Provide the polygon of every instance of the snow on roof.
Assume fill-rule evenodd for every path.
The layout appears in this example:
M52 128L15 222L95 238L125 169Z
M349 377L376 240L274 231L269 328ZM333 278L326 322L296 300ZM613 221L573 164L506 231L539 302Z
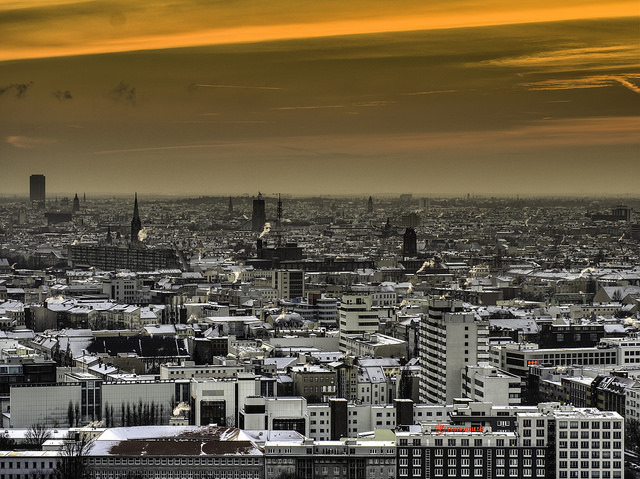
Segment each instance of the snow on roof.
M174 325L168 324L160 325L162 324L146 324L143 329L150 334L156 334L171 335L176 334L176 329Z
M252 442L251 436L236 428L232 428L212 426L140 426L136 427L111 428L104 431L96 440L93 448L89 454L93 456L115 455L130 456L191 456L214 455L261 455L262 451Z

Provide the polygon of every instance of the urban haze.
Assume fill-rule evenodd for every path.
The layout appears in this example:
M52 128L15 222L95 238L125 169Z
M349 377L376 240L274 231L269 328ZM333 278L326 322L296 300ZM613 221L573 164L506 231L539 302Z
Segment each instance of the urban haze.
M639 14L637 2L580 0L562 2L446 1L261 2L17 0L0 4L0 479L203 479L640 478L640 194L637 171L640 122Z

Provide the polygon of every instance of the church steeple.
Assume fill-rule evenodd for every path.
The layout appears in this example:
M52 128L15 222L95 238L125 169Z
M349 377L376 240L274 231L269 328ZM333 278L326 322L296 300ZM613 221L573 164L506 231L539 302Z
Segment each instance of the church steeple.
M131 223L131 242L134 243L139 242L138 235L142 228L141 221L139 216L138 205L137 193L135 193L134 207L133 216Z

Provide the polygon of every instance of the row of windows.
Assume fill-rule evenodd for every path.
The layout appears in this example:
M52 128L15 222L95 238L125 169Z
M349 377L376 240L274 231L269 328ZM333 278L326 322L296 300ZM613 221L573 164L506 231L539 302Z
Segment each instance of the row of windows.
M54 461L32 461L32 465L30 467L28 459L23 462L19 460L16 461L0 461L0 470L11 469L22 469L20 468L29 469L29 468L42 470L47 469L54 469ZM45 466L48 464L48 467Z
M612 467L612 463L614 468L619 469L621 468L621 461L590 461L579 461L559 461L559 469L565 469L568 467L572 469L578 468L578 463L581 469L587 469L590 467L593 469L600 469L601 467L604 469L608 469Z
M139 477L143 479L259 479L263 476L261 472L248 470L223 471L217 470L195 471L165 470L159 471L149 470L135 471L135 477ZM131 471L127 470L119 471L92 471L91 476L94 479L120 479L130 477Z
M570 421L562 420L558 422L558 427L561 429L566 429L568 426L572 429L578 428L585 429L591 428L594 429L611 429L612 425L614 429L621 429L621 421L576 421L578 420Z
M591 451L591 458L597 459L601 457L604 459L610 459L612 455L611 451ZM577 459L578 457L578 451L572 450L573 451L560 450L558 455L560 459L570 457L568 458ZM588 459L590 456L590 452L587 450L580 450L580 458L584 459ZM613 451L613 459L620 459L622 456L622 451Z
M91 460L92 464L99 465L160 465L164 466L181 465L192 465L197 466L214 465L218 466L247 465L260 465L262 461L258 458L227 458L207 457L203 458L197 457L177 457L173 458L161 457L150 458L140 457L96 457Z
M588 430L580 431L580 439L600 439L601 434L600 431L593 430L590 435ZM578 439L578 431L559 431L559 438L565 438ZM611 431L602 431L602 439L611 439ZM622 431L613 431L613 439L622 439Z
M457 457L459 452L459 457L483 457L485 449L464 449L446 449L446 455L450 458ZM521 450L522 457L533 457L533 449L508 449L498 448L494 450L496 457L518 457ZM406 448L398 448L398 455L401 457L408 457L410 449ZM434 457L443 457L445 454L445 449L434 449ZM545 449L536 449L535 457L546 457ZM411 456L421 456L423 449L417 449L411 449Z
M588 441L580 441L580 449L587 449L590 447L593 449L600 449L601 445L603 449L611 449L611 445L613 444L613 449L621 449L621 441L615 441L612 443L609 441L591 441L591 443ZM558 443L560 449L566 449L568 444L571 449L578 449L578 441L559 441Z
M622 478L622 471L613 471L613 473L609 471L591 471L589 474L589 471L581 471L579 476L579 471L559 471L559 476L561 479L568 478L590 478L601 478L605 479L614 478Z

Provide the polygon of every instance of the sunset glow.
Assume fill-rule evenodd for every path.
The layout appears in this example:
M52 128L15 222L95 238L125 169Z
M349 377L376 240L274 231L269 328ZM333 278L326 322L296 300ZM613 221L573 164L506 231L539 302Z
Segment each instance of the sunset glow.
M49 1L0 2L0 158L5 174L0 177L0 190L6 194L23 190L22 179L35 171L46 174L53 190L65 191L78 183L96 191L208 192L214 178L222 193L258 190L264 180L291 193L311 193L302 173L311 170L323 193L354 193L350 175L356 175L366 185L391 191L490 191L502 182L493 172L510 174L509 189L527 194L579 193L586 187L572 180L575 172L598 181L603 191L632 191L637 188L630 175L618 174L635 166L640 152L640 57L638 53L640 9L636 1L569 0L561 3L495 0L409 1L401 4L373 1L306 3L288 1L184 2Z

